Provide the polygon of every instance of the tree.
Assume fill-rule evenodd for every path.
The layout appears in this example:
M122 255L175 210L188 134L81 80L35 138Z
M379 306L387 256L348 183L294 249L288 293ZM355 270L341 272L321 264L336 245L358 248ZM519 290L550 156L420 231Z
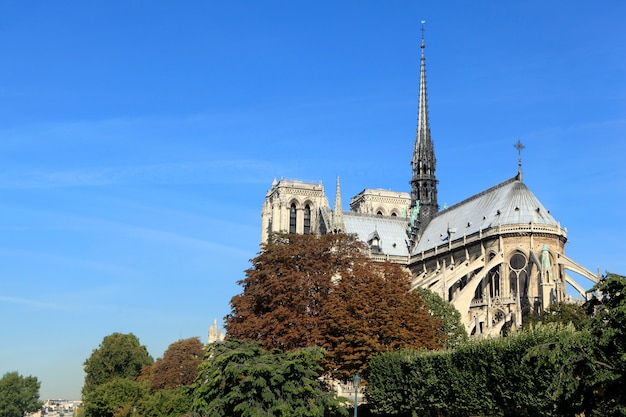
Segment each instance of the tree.
M468 337L467 332L461 321L461 314L452 304L446 301L439 295L425 288L416 288L415 291L421 296L429 311L430 315L441 319L440 337L445 344L445 348L453 348L463 343L468 341Z
M324 360L324 367L334 378L345 381L351 379L356 372L367 378L367 362L376 354L405 348L426 349L442 348L444 338L440 336L441 320L430 314L422 298L418 293L410 291L410 275L401 265L385 262L375 262L363 259L359 259L354 261L351 269L338 280L329 296L323 315L322 345L328 352Z
M85 378L85 383L82 390L86 417L123 417L128 416L133 406L146 392L147 384L136 381L137 377L140 376L143 368L152 364L153 360L149 354L146 347L140 344L139 339L131 333L127 334L114 333L105 337L99 347L93 351L89 358L84 362Z
M578 330L582 329L586 324L589 318L583 306L579 304L564 301L551 304L548 308L543 310L539 315L530 314L526 319L523 325L524 329L538 323L558 323L567 324L571 323Z
M143 367L153 364L153 359L149 354L146 347L140 344L139 339L131 333L127 334L114 333L105 337L99 347L93 350L89 358L84 362L85 382L83 389L84 395L99 385L103 384L117 378L123 378L136 379L141 373Z
M434 351L416 351L411 349L378 355L370 361L371 375L368 387L368 398L376 412L393 415L414 413L421 416L466 416L470 415L493 416L560 416L577 414L558 390L558 378L564 363L561 358L555 362L546 356L554 352L554 346L576 337L578 333L571 325L548 324L517 332L507 338L494 338L474 339L453 349Z
M316 347L294 350L284 353L273 353L263 350L259 343L229 339L211 345L200 368L200 372L193 386L194 407L203 415L215 417L278 417L296 416L327 417L347 415L347 411L335 394L325 387L320 379L321 367L317 364L323 355L323 351Z
M589 359L602 369L603 375L592 388L598 402L593 411L589 411L586 415L626 415L626 292L626 277L612 273L607 273L599 283L591 289L597 294L585 306L593 316L589 325L589 330L594 339L594 345L595 351Z
M7 372L0 380L0 417L22 417L27 413L31 413L36 411L41 408L42 404L39 400L39 393L40 383L35 376L29 376L25 377L18 374L18 372Z
M114 378L93 388L84 398L85 415L95 417L132 417L135 408L139 401L147 395L149 389L147 385L129 378L115 377Z
M237 283L243 287L243 292L233 297L231 301L232 311L226 318L227 337L244 340L261 342L265 348L287 350L320 344L320 336L321 316L333 285L333 278L347 274L355 260L365 259L365 247L352 236L341 234L329 234L321 236L290 234L277 234L271 236L257 257L251 260L252 267L245 272L246 278Z
M226 319L227 337L251 341L259 341L267 349L278 349L282 351L311 346L323 346L328 352L323 364L334 376L344 380L352 377L355 371L364 371L368 358L379 352L408 346L433 348L442 345L436 341L436 330L440 325L439 320L429 315L420 296L410 291L410 277L407 271L397 264L374 262L366 256L367 248L352 235L330 234L321 236L289 234L285 235L273 235L252 263L253 267L246 271L246 278L238 283L243 286L243 293L231 299L232 312Z
M188 391L188 387L180 387L169 389L161 389L143 397L137 408L137 414L143 417L166 417L191 415L193 409L192 398Z
M559 415L582 415L589 416L626 415L626 388L624 382L626 368L626 278L616 274L608 273L591 291L596 295L583 306L590 318L584 321L581 329L571 336L537 348L532 354L539 357L538 363L559 371L554 373L553 380L549 389L558 407ZM538 373L545 373L545 369L537 369Z
M198 337L191 338L180 340L169 345L162 358L157 359L151 370L151 386L153 391L165 388L174 388L185 385L191 384L194 380L198 371L198 366L201 362L204 355L204 346Z

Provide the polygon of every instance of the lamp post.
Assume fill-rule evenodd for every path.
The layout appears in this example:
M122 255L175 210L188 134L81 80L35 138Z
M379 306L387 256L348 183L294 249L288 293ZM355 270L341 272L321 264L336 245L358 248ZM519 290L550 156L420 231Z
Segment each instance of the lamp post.
M357 417L358 401L358 389L362 378L360 377L358 373L356 373L352 379L354 387L355 396L354 397L354 417Z

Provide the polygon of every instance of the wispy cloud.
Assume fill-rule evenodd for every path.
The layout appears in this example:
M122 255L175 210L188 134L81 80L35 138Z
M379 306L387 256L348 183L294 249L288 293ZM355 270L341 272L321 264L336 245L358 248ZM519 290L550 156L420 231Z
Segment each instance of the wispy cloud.
M0 130L0 152L3 169L0 188L26 188L104 186L117 184L176 183L190 184L219 182L226 183L253 183L274 174L276 168L263 157L263 153L254 151L256 146L265 149L261 141L255 141L250 138L277 134L265 131L258 125L264 117L252 110L237 112L212 112L174 117L145 117L53 123L47 125L18 127ZM239 145L246 142L245 148Z
M129 184L191 184L220 182L221 183L256 183L267 182L267 178L273 170L272 165L264 161L239 159L213 161L133 165L52 171L37 170L4 172L0 182L0 188L7 189L101 186Z
M114 225L117 227L118 231L125 234L134 236L136 238L154 243L161 243L174 246L184 247L191 249L216 253L228 254L240 257L249 257L250 253L242 248L223 244L208 240L202 239L167 231L149 228L118 224Z
M75 310L75 306L71 304L65 303L52 303L48 301L42 301L37 299L5 296L0 296L0 302L11 304L15 304L38 309L53 310L66 311L70 311Z
M0 254L8 255L15 259L19 258L28 259L36 259L40 262L44 262L52 264L58 264L71 265L86 270L103 272L117 276L133 276L139 272L135 269L108 262L99 261L71 256L65 256L43 251L17 249L0 246Z

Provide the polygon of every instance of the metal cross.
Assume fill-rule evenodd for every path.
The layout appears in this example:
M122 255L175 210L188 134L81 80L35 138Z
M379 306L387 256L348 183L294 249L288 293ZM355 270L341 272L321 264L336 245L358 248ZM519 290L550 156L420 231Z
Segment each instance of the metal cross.
M522 142L518 139L517 143L513 146L518 150L518 167L521 172L522 163L521 156L521 151L526 147L521 143Z

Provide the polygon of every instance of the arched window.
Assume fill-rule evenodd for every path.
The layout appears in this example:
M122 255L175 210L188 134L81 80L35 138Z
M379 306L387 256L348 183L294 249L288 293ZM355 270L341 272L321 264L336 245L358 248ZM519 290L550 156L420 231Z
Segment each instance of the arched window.
M295 203L292 203L290 209L289 229L289 233L296 233L296 220L297 216L296 207Z
M311 210L309 205L308 204L305 206L304 213L304 234L310 234L311 232Z
M397 217L397 213L396 212L392 212L391 215L393 217Z
M487 284L489 287L489 294L491 298L499 297L501 294L500 269L500 266L495 266L488 272L487 277ZM488 258L490 262L496 257L495 253L491 252ZM470 225L468 222L468 228Z
M490 291L490 298L500 297L500 275L499 271L500 267L496 266L489 271L488 275L488 279Z
M527 264L527 258L522 254L518 252L513 254L509 261L509 266L511 270L509 275L510 293L512 296L523 295L527 295L527 274L525 269Z
M377 216L382 216L383 215L382 211L378 211L377 214Z

